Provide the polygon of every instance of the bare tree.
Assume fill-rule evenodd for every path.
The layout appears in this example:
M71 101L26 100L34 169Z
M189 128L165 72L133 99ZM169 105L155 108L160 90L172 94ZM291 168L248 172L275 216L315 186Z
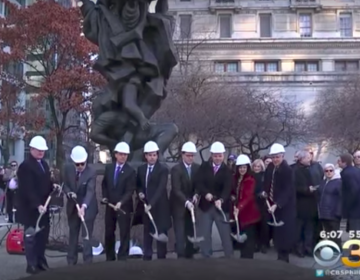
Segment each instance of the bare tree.
M233 146L237 146L241 153L246 154L253 159L259 158L261 151L265 151L269 149L271 145L277 142L283 143L285 147L298 141L303 141L306 137L306 118L300 106L296 102L290 101L286 101L277 90L269 89L260 90L252 88L248 86L243 86L234 88L235 94L241 101L234 115L239 121L232 123L228 132L229 138L228 142L233 141Z
M313 133L319 138L326 139L329 144L329 147L340 152L347 152L352 153L360 149L360 125L359 127L360 112L358 104L360 104L360 78L357 76L350 76L346 82L340 87L330 87L326 89L318 95L313 105L312 124Z

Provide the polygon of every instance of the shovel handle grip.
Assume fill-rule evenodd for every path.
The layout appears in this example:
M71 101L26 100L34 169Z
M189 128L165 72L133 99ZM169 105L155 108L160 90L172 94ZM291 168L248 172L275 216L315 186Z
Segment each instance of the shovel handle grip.
M52 197L50 196L52 195L49 195L44 205L45 208L47 208L50 202Z
M266 199L266 203L269 210L271 207L271 206L268 200L269 199Z

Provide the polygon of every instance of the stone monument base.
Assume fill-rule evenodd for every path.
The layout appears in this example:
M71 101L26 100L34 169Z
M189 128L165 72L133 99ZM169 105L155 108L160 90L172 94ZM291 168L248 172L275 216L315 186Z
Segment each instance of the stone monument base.
M176 280L196 280L203 279L250 280L265 279L288 280L315 280L317 278L313 269L302 268L277 261L269 261L234 259L209 259L183 260L169 259L167 260L156 260L152 261L132 260L125 262L104 262L87 265L81 265L57 269L25 278L28 280L74 280L102 280L105 278L110 278L126 280L165 280L169 279ZM328 276L321 278L326 280L333 279Z

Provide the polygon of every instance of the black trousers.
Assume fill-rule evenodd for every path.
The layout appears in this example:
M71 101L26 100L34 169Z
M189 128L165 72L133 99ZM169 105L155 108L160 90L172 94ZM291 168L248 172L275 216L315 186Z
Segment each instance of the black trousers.
M244 243L240 243L240 258L249 259L253 259L254 257L255 248L256 242L256 224L251 224L253 225L249 225L243 228L242 229L240 233L244 233L247 235L247 239Z
M258 248L264 247L268 247L270 239L269 238L269 226L267 223L269 219L269 214L263 198L257 198L257 202L261 215L261 220L256 224L255 228L256 240L256 244Z
M298 252L304 253L304 252L312 254L314 243L315 223L315 219L302 219L298 218L297 221L297 243L296 248Z
M115 254L115 233L117 224L119 225L120 233L120 247L117 254L117 260L124 260L128 257L129 253L130 241L130 224L131 220L130 213L123 214L119 214L110 207L106 207L105 214L105 243L106 261L112 261L116 259Z
M153 250L152 246L153 242L153 238L150 234L150 233L154 233L154 229L152 224L149 218L145 213L143 217L144 233L143 239L144 245L144 260L152 260ZM164 259L166 258L167 250L167 244L163 242L156 241L157 247L157 258L160 259ZM163 233L167 235L167 232L162 231L161 232L159 228L159 234Z
M340 230L340 220L330 220L322 219L321 222L323 229L323 230L327 232L336 231ZM341 250L341 238L331 238L330 240L336 243L339 247Z
M78 258L78 242L80 231L81 230L82 237L86 237L86 231L80 219L77 214L78 213L74 213L68 217L69 235L69 242L67 258L68 265L73 265L77 264ZM90 220L85 221L88 231L89 235L89 240L83 239L83 259L84 263L92 263L93 258L91 241L94 224L94 219Z
M193 237L194 233L193 231L193 227L191 217L191 215L189 211L185 211L187 212L183 215L185 216L180 216L174 215L173 218L174 231L175 235L176 243L176 247L177 257L180 258L192 258L194 254L194 247L192 243L188 240L188 236Z
M49 235L50 229L49 216L43 216L42 220L39 226L43 229L36 234L27 234L28 231L34 233L35 225L24 225L24 243L26 259L28 266L36 266L44 264L47 265L47 261L45 255L46 246L48 242Z
M10 190L8 189L6 193L5 201L6 205L6 212L8 216L8 222L12 223L14 222L13 217L14 200L15 198L15 191Z

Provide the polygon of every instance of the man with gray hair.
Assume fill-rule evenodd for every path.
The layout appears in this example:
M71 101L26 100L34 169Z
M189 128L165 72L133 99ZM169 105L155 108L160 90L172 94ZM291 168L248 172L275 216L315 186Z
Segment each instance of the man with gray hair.
M298 161L293 168L294 174L294 183L296 191L297 220L297 235L296 254L300 257L304 257L305 255L312 256L315 228L317 217L317 204L315 192L317 188L313 185L312 177L310 171L311 155L308 151L304 150L298 153Z

